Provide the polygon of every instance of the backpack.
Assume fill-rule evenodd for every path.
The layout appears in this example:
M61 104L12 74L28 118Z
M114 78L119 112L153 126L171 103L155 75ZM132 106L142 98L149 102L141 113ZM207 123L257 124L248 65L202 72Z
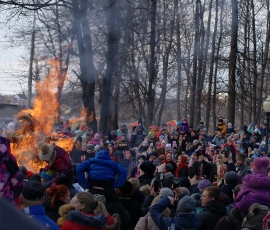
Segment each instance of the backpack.
M266 230L270 229L270 211L268 211L268 214L263 218L262 223L262 230Z

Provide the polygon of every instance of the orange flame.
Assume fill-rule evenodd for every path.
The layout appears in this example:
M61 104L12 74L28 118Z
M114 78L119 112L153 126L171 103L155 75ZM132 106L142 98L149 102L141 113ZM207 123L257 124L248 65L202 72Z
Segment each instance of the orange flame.
M82 109L80 113L80 116L78 118L74 118L70 119L70 122L73 123L80 121L84 121L87 113L87 109L85 108L86 109Z
M16 116L19 121L19 128L11 139L13 139L11 146L12 152L15 156L19 165L24 165L29 171L38 172L40 167L45 166L44 162L40 161L38 154L37 143L40 141L44 141L46 137L51 136L53 131L53 126L58 115L59 103L57 100L57 87L64 83L64 78L60 78L59 66L59 62L55 60L51 60L49 63L51 68L49 73L44 80L41 81L36 84L36 90L37 92L35 97L33 109L23 110ZM64 138L60 140L56 140L56 144L70 152L72 147L73 138Z

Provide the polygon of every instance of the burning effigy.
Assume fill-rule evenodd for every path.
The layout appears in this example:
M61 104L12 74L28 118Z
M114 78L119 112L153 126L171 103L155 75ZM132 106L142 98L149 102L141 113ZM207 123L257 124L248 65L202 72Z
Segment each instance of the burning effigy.
M17 160L18 164L27 167L30 171L37 172L44 166L44 162L39 159L38 143L42 141L51 142L55 142L55 144L64 149L69 153L71 151L73 144L73 138L68 136L60 137L54 132L53 127L59 114L59 110L58 93L57 88L60 84L59 69L58 62L54 60L49 62L51 67L49 73L45 78L36 84L36 95L34 99L34 105L32 109L24 110L17 114L14 121L9 123L6 132L6 136L10 139L12 155L13 153Z

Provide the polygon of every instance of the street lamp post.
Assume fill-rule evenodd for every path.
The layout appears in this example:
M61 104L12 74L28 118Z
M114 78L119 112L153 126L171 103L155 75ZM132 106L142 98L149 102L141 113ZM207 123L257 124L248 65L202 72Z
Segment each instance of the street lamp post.
M269 128L269 124L270 108L270 94L263 104L263 108L265 112L267 117L266 132L266 153L268 156L268 142L269 136L268 138Z

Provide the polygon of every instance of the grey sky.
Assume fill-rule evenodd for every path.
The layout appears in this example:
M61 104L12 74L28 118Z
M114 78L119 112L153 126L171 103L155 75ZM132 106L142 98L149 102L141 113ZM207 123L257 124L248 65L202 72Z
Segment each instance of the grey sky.
M4 37L4 33L1 29L0 36L0 93L3 94L15 94L21 92L21 88L19 83L14 79L11 78L9 74L19 71L23 68L20 65L21 57L26 54L25 50L21 47L17 47L7 48L11 45L7 38Z

